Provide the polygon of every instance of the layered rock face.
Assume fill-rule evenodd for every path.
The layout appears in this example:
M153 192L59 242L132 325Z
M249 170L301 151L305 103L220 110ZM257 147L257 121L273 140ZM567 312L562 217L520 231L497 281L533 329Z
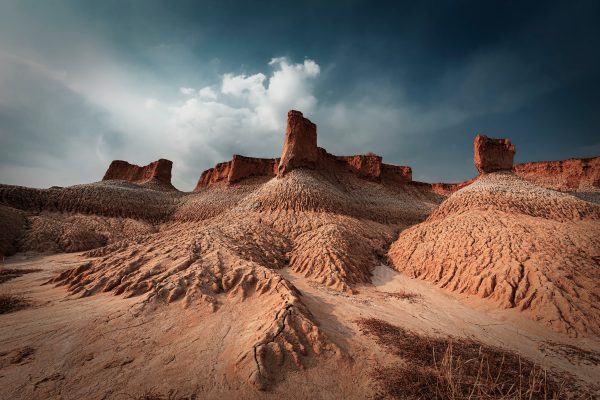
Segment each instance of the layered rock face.
M576 190L596 191L600 188L600 157L577 159L571 159L560 161L538 162L526 163L515 165L513 169L517 175L541 186L557 190L569 191Z
M351 172L364 179L395 184L412 182L412 169L407 166L399 166L382 163L382 157L371 153L363 155L340 156L332 155L324 149L317 146L316 125L306 118L305 119L300 111L290 110L288 116L285 141L281 158L272 159L247 157L239 155L234 155L231 161L218 164L214 167L203 172L196 186L195 191L219 182L225 182L231 184L253 176L273 177L277 176L281 177L296 168L303 168L327 170L333 169Z
M482 135L477 135L474 142L474 163L477 169L481 173L486 173L512 169L515 150L514 146L509 139L495 139Z
M123 180L135 183L144 183L155 180L168 185L171 185L171 179L172 161L164 159L160 159L142 167L120 160L116 160L112 161L102 180Z
M368 179L379 179L382 172L382 157L374 154L369 154L367 155L340 156L336 156L336 159L344 164L348 170L355 173L361 177Z
M386 164L382 164L381 169L381 176L383 181L385 182L389 181L395 183L405 183L412 182L412 168L408 166L401 166Z
M275 177L278 171L279 159L252 158L239 155L234 155L232 160L224 163L218 163L215 167L203 172L196 186L195 190L206 187L218 182L224 181L228 183L235 183L250 177L257 176Z
M288 112L288 119L284 146L278 169L278 176L283 176L288 172L296 168L302 167L314 169L316 167L318 159L317 136L317 126L309 120L303 117L303 114L298 111L292 110Z

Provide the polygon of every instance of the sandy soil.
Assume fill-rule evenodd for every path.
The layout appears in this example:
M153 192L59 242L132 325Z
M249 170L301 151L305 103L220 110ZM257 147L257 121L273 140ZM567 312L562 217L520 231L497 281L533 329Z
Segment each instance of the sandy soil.
M43 399L48 398L125 399L138 396L149 390L165 395L171 392L179 396L196 395L201 398L368 398L377 391L369 372L375 367L392 362L393 357L371 339L361 334L356 323L359 318L372 317L419 332L434 335L474 338L484 343L513 350L563 376L571 374L583 383L594 384L600 380L600 341L595 338L572 339L546 329L513 310L491 309L489 303L475 297L457 296L425 282L412 279L385 266L375 267L371 283L357 286L354 294L338 291L315 282L285 267L280 274L300 291L301 300L331 346L317 357L303 358L302 368L288 368L269 390L260 391L248 384L242 370L246 364L237 362L245 343L253 343L263 317L252 315L259 310L269 309L270 296L251 296L240 302L224 301L217 311L201 307L185 308L179 303L157 305L151 309L142 306L137 297L127 299L107 293L81 298L70 297L65 288L45 283L59 272L78 266L84 260L80 254L45 256L28 256L19 254L6 260L6 267L43 269L3 283L2 287L25 295L31 306L16 312L0 315L0 395L3 399ZM392 293L409 293L419 295L408 299L396 298ZM571 351L569 345L589 351L585 357Z

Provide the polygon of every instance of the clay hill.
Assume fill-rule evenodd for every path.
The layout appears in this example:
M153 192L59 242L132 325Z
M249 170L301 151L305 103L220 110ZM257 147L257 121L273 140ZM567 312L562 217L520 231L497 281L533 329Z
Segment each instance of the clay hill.
M171 161L161 159L143 167L113 160L101 182L64 188L38 189L0 185L0 250L7 258L1 274L11 278L0 284L21 295L21 305L0 316L0 383L7 398L465 398L527 398L584 398L600 394L600 284L600 158L512 165L516 147L510 140L475 137L474 160L480 176L457 184L414 182L411 167L387 164L375 154L336 156L317 146L317 126L297 111L289 111L282 155L268 160L237 155L202 173L193 192L180 192L171 185Z

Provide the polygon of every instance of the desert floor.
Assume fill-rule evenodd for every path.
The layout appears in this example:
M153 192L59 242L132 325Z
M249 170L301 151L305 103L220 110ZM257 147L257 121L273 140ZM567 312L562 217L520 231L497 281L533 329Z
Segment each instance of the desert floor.
M3 290L24 295L29 307L0 316L0 398L5 399L120 399L138 398L145 393L170 393L174 397L195 395L199 398L369 398L378 391L371 372L377 367L395 362L395 356L362 331L356 321L366 318L374 318L426 335L474 339L489 345L511 350L549 369L558 375L592 385L600 383L600 340L593 338L570 338L554 332L512 310L498 310L478 299L449 293L425 282L409 278L383 265L373 271L372 284L358 286L356 294L344 294L312 282L286 268L279 272L300 290L304 302L326 336L350 357L342 359L332 357L316 360L304 369L288 371L283 380L266 391L258 391L237 377L231 356L253 329L251 315L261 307L259 298L219 308L215 313L204 309L185 308L176 303L151 309L140 307L139 298L126 299L109 293L83 298L70 297L65 288L45 283L59 272L83 262L80 253L46 256L18 254L5 260L5 268L34 268L42 271L23 275L2 284Z

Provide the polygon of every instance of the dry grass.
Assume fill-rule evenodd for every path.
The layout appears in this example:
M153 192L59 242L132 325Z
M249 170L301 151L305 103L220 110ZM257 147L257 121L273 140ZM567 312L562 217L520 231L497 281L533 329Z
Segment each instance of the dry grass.
M4 314L18 310L27 307L29 304L27 300L23 296L15 294L5 290L5 291L0 292L0 314Z
M543 368L513 353L468 339L440 338L430 337L417 334L376 319L363 319L357 321L362 333L373 336L378 343L403 360L392 365L374 368L374 376L380 388L378 396L382 398L421 399L470 399L474 400L487 399L535 399L592 398L591 394L585 393L574 383L573 379L558 378Z
M127 395L130 398L136 400L196 400L196 395L186 396L183 397L176 394L175 391L170 391L168 394L164 395L152 388L145 391L140 395L136 397Z
M390 298L394 299L403 300L407 301L411 303L417 303L422 300L422 295L415 293L403 291L398 291L400 292L382 292L385 294L386 298Z
M0 284L21 276L25 274L37 272L42 271L41 269L16 269L0 267Z

